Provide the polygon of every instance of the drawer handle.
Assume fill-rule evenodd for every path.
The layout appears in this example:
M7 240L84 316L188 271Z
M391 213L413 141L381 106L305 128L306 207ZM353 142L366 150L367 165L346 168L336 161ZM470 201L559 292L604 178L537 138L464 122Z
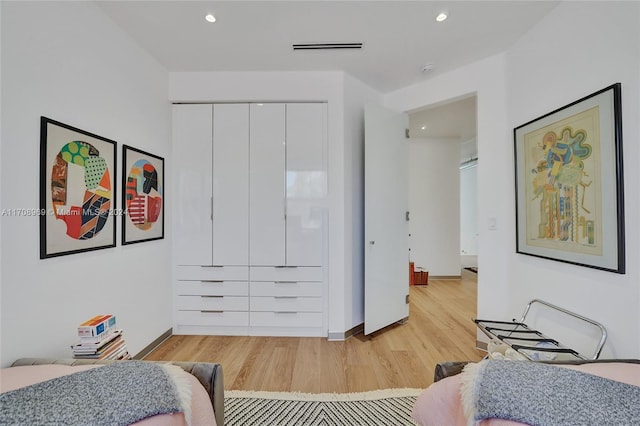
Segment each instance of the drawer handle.
M224 281L222 280L201 280L201 283L224 283Z
M206 268L224 268L224 265L200 265L201 267Z
M298 266L281 265L273 266L276 268L289 268L293 269L294 268L298 268Z
M274 314L279 315L297 315L297 312L295 311L275 311Z
M211 295L202 295L199 297L204 298L222 298L225 296Z
M210 313L221 314L225 312L222 310L200 310L201 313Z
M278 299L280 300L287 299L291 300L292 299L297 299L297 296L274 296L274 299Z
M299 282L295 281L276 281L273 283L278 284L296 284Z

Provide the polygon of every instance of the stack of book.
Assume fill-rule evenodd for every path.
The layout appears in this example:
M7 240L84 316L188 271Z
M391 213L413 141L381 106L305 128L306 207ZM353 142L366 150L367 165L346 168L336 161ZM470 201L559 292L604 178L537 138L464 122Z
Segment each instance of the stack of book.
M124 339L122 330L116 327L116 319L114 315L99 315L82 323L78 328L78 332L79 342L71 346L73 353L73 358L78 359L108 359L112 360L127 359L131 358L128 352Z

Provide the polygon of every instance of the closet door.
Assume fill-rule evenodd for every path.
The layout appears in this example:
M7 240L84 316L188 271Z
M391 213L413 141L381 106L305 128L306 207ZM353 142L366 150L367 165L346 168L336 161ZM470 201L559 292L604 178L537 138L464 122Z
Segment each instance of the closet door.
M212 227L211 213L212 173L212 105L174 105L172 138L173 142L173 171L175 179L174 220L174 257L176 265L212 265L212 247L211 243Z
M250 241L250 265L264 265L280 266L285 264L285 104L250 104L250 225L249 229Z
M302 103L298 104L286 104L286 201L286 264L298 266L322 266L324 218L323 202L326 196L327 190L325 146L326 134L325 103Z
M213 265L248 265L249 257L248 253L249 235L248 229L249 223L249 104L216 104L213 108L213 228L212 239Z

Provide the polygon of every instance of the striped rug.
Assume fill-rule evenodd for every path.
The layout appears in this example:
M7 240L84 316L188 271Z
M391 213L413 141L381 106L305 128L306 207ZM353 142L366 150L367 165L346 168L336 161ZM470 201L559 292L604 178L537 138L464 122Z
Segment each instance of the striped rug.
M406 389L389 389L358 393L338 394L326 393L322 394L244 391L225 391L225 426L277 425L284 426L294 425L299 426L341 426L388 425L401 426L405 425L412 426L417 425L410 417L416 398L424 389Z

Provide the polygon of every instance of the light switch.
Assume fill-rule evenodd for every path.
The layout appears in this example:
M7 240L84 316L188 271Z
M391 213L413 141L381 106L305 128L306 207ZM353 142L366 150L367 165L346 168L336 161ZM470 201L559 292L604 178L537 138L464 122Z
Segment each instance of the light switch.
M494 217L489 217L488 220L488 230L497 230L497 219Z

